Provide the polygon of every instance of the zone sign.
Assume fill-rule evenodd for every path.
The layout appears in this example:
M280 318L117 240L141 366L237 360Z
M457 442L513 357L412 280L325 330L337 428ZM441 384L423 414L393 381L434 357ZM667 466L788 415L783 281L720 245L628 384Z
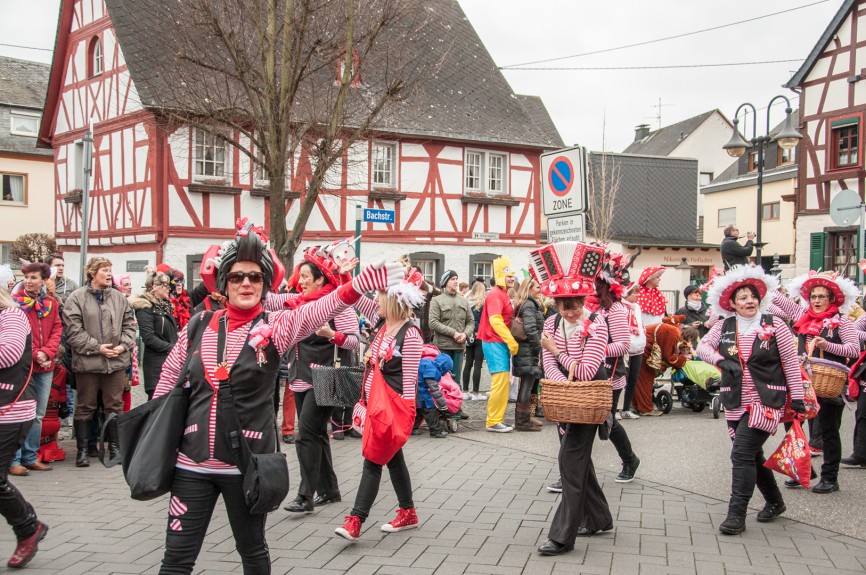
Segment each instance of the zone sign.
M541 175L543 214L549 216L586 212L585 149L580 146L546 153L541 155Z

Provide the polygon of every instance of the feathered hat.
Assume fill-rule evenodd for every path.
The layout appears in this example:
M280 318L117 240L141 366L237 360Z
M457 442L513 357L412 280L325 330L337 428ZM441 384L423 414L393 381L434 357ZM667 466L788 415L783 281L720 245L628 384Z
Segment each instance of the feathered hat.
M601 271L605 248L580 242L558 242L530 251L530 261L532 276L539 282L542 294L546 297L560 298L589 296L595 293L595 280Z
M859 292L853 281L835 272L818 272L813 270L792 279L787 286L790 293L799 295L805 304L809 301L811 290L816 287L824 287L832 293L834 298L833 303L839 307L840 312L847 313L856 302Z
M226 294L227 276L234 263L243 261L257 263L263 271L265 288L262 292L262 299L266 297L268 290L277 290L285 277L285 269L273 249L268 247L268 240L263 228L250 223L246 217L236 221L236 234L234 239L210 247L205 254L200 269L200 276L210 292L217 291Z
M758 292L760 301L760 313L766 313L772 301L772 293L779 288L779 281L775 276L768 274L760 267L738 265L733 267L723 274L715 277L708 291L706 300L711 309L712 314L727 317L734 315L734 310L730 303L731 298L736 290L743 286L749 285L754 287Z
M399 283L388 288L388 295L397 299L400 304L409 309L416 308L422 306L425 302L426 297L421 288L424 282L424 278L417 268L412 267L407 269L406 277Z
M609 285L611 293L618 298L622 297L624 293L626 284L628 284L630 280L629 268L631 263L631 255L616 252L606 251L602 263L602 268L598 277ZM599 244L599 247L605 248L605 244Z

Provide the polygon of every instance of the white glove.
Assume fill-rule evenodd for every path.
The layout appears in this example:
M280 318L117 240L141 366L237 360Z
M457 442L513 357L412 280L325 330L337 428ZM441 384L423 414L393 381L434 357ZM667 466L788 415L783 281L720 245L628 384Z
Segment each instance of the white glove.
M406 274L406 269L403 264L396 262L387 262L383 259L378 261L365 267L358 276L352 280L352 286L355 291L363 295L369 291L386 290L390 287L397 284L405 278Z

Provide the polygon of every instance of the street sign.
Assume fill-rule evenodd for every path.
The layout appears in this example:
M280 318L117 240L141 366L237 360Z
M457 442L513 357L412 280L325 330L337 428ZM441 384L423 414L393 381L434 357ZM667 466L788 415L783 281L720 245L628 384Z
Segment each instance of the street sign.
M492 233L474 232L472 235L472 239L500 240L500 233Z
M585 214L580 213L562 216L551 217L547 219L548 236L548 242L553 243L561 241L585 241Z
M395 210L389 210L377 209L363 208L363 221L365 222L395 224Z
M859 193L850 189L846 189L838 192L831 202L830 209L830 216L834 223L839 226L849 226L857 223L860 218L861 212L861 201Z
M585 212L587 207L586 195L585 150L580 146L546 153L541 155L542 206L544 215L551 216Z

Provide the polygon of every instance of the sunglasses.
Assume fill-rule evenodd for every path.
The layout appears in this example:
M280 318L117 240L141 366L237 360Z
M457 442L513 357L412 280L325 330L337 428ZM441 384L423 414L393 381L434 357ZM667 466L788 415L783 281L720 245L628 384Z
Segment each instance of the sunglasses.
M235 285L243 283L244 279L249 279L251 284L262 284L264 280L264 274L260 272L231 272L227 274L227 279L228 283Z

